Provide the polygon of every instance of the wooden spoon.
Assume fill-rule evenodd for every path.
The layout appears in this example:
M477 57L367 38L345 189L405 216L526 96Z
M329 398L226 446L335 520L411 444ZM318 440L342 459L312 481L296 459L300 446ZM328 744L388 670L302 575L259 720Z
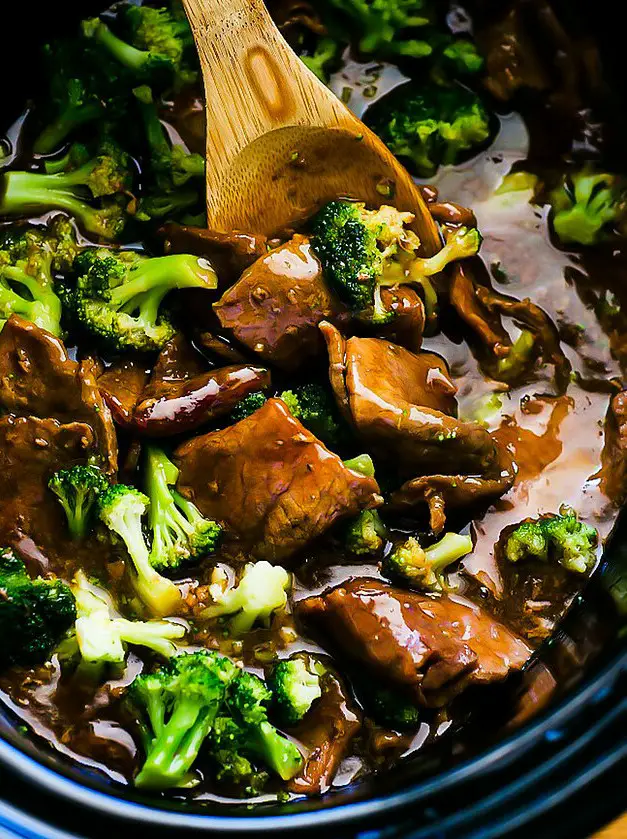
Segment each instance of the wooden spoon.
M209 227L221 231L240 229L271 235L297 224L311 213L317 205L341 196L361 200L372 208L387 203L415 214L414 229L421 239L424 251L428 256L441 248L438 230L413 180L380 140L303 65L276 28L262 0L183 0L198 50L204 83L206 108L207 211Z

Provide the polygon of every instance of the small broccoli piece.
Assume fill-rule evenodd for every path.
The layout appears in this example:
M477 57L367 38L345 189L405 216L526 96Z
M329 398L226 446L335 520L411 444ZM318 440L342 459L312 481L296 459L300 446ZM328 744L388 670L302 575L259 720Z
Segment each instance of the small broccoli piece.
M0 237L0 330L12 314L17 314L57 336L61 335L61 302L54 288L54 271L64 266L66 254L74 237L67 232L62 221L53 221L47 227L19 226L5 230Z
M335 401L327 389L316 383L309 383L295 386L291 389L284 391L280 394L280 398L286 403L293 416L301 421L304 426L331 449L335 449L342 444L343 428L337 418L337 411Z
M445 67L450 66L455 75L472 75L477 73L482 69L484 62L483 58L477 51L475 44L471 41L461 38L454 40L446 46L442 52L442 62Z
M126 6L125 11L125 22L130 30L131 42L125 41L111 30L108 25L98 18L90 18L82 22L83 36L102 49L104 55L115 60L135 83L147 82L158 85L162 88L170 87L179 88L196 80L197 74L188 67L184 59L191 40L191 33L186 21L176 19L165 9L156 9L146 6Z
M424 28L431 23L425 0L347 0L328 0L329 7L345 19L341 22L345 26L338 26L338 31L349 31L355 33L359 51L366 55L375 54L383 57L402 56L413 58L421 58L433 54L433 45L425 38L415 38L413 30Z
M142 788L165 789L183 786L189 783L189 774L204 742L210 732L223 705L227 686L239 671L230 660L211 652L203 651L176 656L154 674L140 674L131 684L127 696L129 708L138 716L145 753L145 761L135 780L135 785Z
M247 734L246 749L258 757L284 780L288 780L295 776L302 767L303 757L294 743L282 736L268 720L267 709L273 695L263 681L253 674L241 670L230 683L227 695L227 703L233 718L243 726Z
M426 86L409 83L396 88L366 111L364 119L395 155L410 160L417 174L423 177L433 176L440 165L454 164L486 142L490 135L490 118L483 104L476 94L458 85L452 87L437 85Z
M344 465L348 468L365 476L366 477L374 478L375 474L375 468L371 457L367 454L362 454L344 461Z
M358 676L354 680L357 694L368 714L372 716L375 721L398 731L403 731L415 729L419 726L421 719L421 713L414 697L401 687L388 687L379 684L375 685Z
M317 659L308 654L300 653L278 662L273 671L268 685L273 695L273 702L280 720L290 727L300 722L310 709L313 703L322 695L321 678L327 670Z
M178 570L184 562L196 560L205 555L213 553L217 550L222 530L219 524L203 517L195 505L170 488L176 484L179 471L162 450L152 445L147 446L144 486L150 502L149 522L152 535L152 546L150 554L150 562L153 568L160 570L165 569Z
M622 212L621 193L617 177L606 173L594 173L585 169L564 177L561 184L551 192L549 200L553 210L553 229L562 244L571 244L592 245L599 241L605 228L618 219Z
M577 573L584 574L591 570L596 563L596 553L595 548L598 543L598 533L595 528L579 520L574 510L563 504L558 514L549 514L536 519L529 519L524 521L510 533L505 544L505 556L509 562L517 562L531 558L543 561L554 560L568 570Z
M358 555L371 555L378 554L382 549L387 536L386 528L377 510L364 510L347 526L346 539L346 548L352 553Z
M153 613L162 616L174 614L181 604L181 596L179 590L173 582L160 575L150 564L150 553L142 532L142 518L148 509L149 499L144 494L132 487L117 483L98 496L99 516L106 526L123 540L133 564L134 570L133 582L140 598Z
M495 377L504 381L514 380L521 376L528 369L537 356L537 351L535 335L528 330L521 330L519 335L509 349L507 355L498 360L495 373Z
M286 592L290 585L291 579L287 571L279 566L274 566L265 560L245 566L243 574L237 586L227 590L218 596L214 605L210 606L202 612L202 617L209 618L233 615L229 623L231 634L238 635L246 633L257 623L268 625L274 612L285 608L287 601Z
M263 392L259 391L254 393L249 394L239 401L231 412L230 416L230 420L233 424L242 420L250 416L263 406L267 400L266 396Z
M75 168L50 174L27 171L6 171L0 177L0 216L21 216L40 215L55 209L61 210L73 216L87 232L108 240L114 240L121 234L126 220L122 196L130 187L132 178L129 157L110 141L102 144L100 154ZM88 202L99 199L99 207ZM71 155L68 160L73 163Z
M30 578L21 559L10 548L0 548L0 631L2 635L2 644L0 648L0 666L33 666L45 662L66 633L72 626L76 617L75 601L69 586L57 579Z
M169 658L177 654L177 647L173 642L183 637L186 631L184 625L163 621L131 621L117 616L114 612L111 600L106 591L90 583L82 570L75 575L71 588L75 598L77 615L75 626L76 639L82 659L99 670L107 663L123 664L126 656L125 644L141 646L152 650L165 658Z
M89 465L78 465L65 469L59 470L50 477L48 487L58 498L67 518L68 528L73 539L82 540L90 529L98 495L105 491L109 486L109 482L105 476L97 467Z
M342 46L334 39L329 37L322 37L316 43L313 52L309 54L304 53L299 56L304 64L325 84L328 82L330 72L338 62L338 57Z
M171 290L186 288L214 289L217 285L216 274L206 260L191 255L179 254L150 258L131 251L113 251L88 247L75 258L73 269L77 278L75 285L64 298L64 304L76 325L110 349L117 351L153 352L159 350L173 337L175 330L169 319L160 310L163 299Z
M216 776L219 781L227 781L240 785L245 785L253 793L259 791L264 785L267 778L267 774L257 772L245 754L247 742L247 733L245 728L229 716L218 716L207 739L207 750L216 765Z
M205 174L205 158L199 154L187 152L182 145L172 145L160 120L157 109L154 103L151 89L147 86L141 86L133 90L143 123L148 149L148 160L143 172L149 176L135 216L142 221L162 217L166 215L170 218L178 213L202 202L204 198Z
M393 277L395 285L403 279L405 257L418 248L420 243L416 235L406 227L414 218L411 213L402 213L389 206L383 206L377 211L366 210L363 203L343 201L332 201L322 207L311 221L311 245L322 266L325 279L342 300L358 316L376 325L387 323L393 318L393 313L386 311L381 299L380 288L384 277Z
M472 537L450 532L444 535L439 541L423 550L417 538L411 537L398 546L384 559L383 566L384 573L389 576L406 580L426 590L435 591L444 590L443 573L447 567L473 550Z

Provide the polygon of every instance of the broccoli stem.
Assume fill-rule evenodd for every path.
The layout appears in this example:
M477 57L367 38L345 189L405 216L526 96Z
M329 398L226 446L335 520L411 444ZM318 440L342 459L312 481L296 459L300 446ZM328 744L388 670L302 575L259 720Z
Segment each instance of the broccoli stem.
M97 102L75 106L70 106L66 109L50 124L43 130L35 141L33 151L37 154L45 155L53 152L60 148L67 138L76 128L98 119L102 113L102 106Z
M250 730L251 739L250 744L251 751L259 756L267 766L277 773L282 779L286 781L292 778L300 768L302 761L302 757L293 743L282 735L269 722L264 721L255 729Z
M352 470L360 473L366 477L374 478L375 474L374 464L369 454L362 454L355 457L344 461L344 465L348 468Z
M132 70L141 72L150 59L150 53L135 47L115 35L106 24L99 20L83 22L87 35L92 38L106 49L112 57L119 61L122 65Z
M138 306L142 315L150 316L152 322L156 321L161 302L169 290L196 287L217 288L217 277L209 263L195 256L184 254L173 254L151 259L132 271L128 281L111 290L110 297L111 307L121 310L130 304L135 310Z
M442 571L449 565L465 556L472 551L473 546L471 536L451 532L447 532L440 540L430 547L425 549L425 554L428 562L432 569L437 573Z

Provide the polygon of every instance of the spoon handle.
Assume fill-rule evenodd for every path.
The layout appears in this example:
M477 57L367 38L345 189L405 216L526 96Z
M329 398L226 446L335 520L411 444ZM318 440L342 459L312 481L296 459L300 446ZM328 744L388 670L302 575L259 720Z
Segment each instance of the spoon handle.
M320 98L315 77L307 71L284 40L271 18L262 0L183 0L199 54L205 89L208 135L214 135L207 147L208 155L226 148L230 154L241 150L270 130L302 122L298 115L316 110L315 101Z

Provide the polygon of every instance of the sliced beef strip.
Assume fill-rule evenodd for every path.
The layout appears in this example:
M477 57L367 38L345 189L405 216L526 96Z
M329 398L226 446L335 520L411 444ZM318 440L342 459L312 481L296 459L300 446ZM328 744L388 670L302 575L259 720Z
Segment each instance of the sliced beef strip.
M164 248L167 253L190 253L207 258L214 266L220 278L230 282L236 281L240 274L261 256L268 252L267 239L264 235L235 231L225 233L202 228L168 223L161 228L159 232L164 241Z
M294 418L280 399L271 399L253 415L232 426L193 439L179 447L174 454L180 471L178 490L194 502L205 516L224 522L242 550L251 552L255 557L281 563L328 529L337 519L357 514L360 510L378 506L381 502L376 481L346 467L339 457L331 452Z
M385 309L394 313L394 320L380 331L383 336L413 352L418 352L421 346L426 320L425 309L421 298L415 290L407 286L397 286L399 287L382 289L381 295L383 304Z
M456 418L455 388L443 359L431 353L414 353L382 339L354 337L344 340L337 329L324 322L320 327L327 341L330 361L330 379L340 408L372 450L389 460L390 454L395 455L399 473L405 477L416 475L393 500L401 506L428 504L431 512L431 525L437 533L444 526L444 504L458 505L503 494L512 484L514 476L511 459L485 428L475 423L462 422Z
M627 494L627 391L623 390L612 398L605 420L605 441L602 453L602 467L600 471L601 489L614 503L623 503Z
M324 349L317 324L326 319L337 320L345 310L323 280L321 265L312 252L308 239L296 234L289 242L276 248L255 262L213 307L222 327L230 330L237 340L255 352L264 360L288 371L301 367Z
M512 671L520 669L532 651L523 641L477 606L463 603L446 596L432 597L400 589L370 578L356 578L319 595L299 601L295 608L297 618L322 633L323 637L341 648L347 656L369 668L373 677L404 686L414 693L418 702L428 707L441 707L469 686L500 681Z
M98 387L117 425L127 428L131 427L136 406L146 385L148 378L145 363L132 360L126 359L114 362L101 373L97 379Z
M336 673L329 669L321 679L322 694L297 728L291 732L308 750L308 755L300 773L291 780L288 787L291 791L298 794L315 795L324 793L330 788L336 773L354 738L362 727L361 714L342 681Z
M111 413L98 388L94 363L90 358L79 364L71 360L62 341L46 331L13 314L0 333L0 409L17 415L56 419L61 423L86 423L93 429L105 468L111 475L117 470L117 441Z
M49 559L64 561L69 549L67 530L64 513L57 499L47 486L49 478L58 469L83 462L97 450L92 426L77 422L62 424L55 420L7 415L0 420L0 545L8 545L35 560L45 569Z
M138 432L155 437L170 436L196 429L210 420L226 414L244 397L250 393L267 388L270 384L270 374L266 369L247 365L235 365L208 370L202 356L179 334L164 347L155 366L149 383L142 394L133 416L133 426Z

